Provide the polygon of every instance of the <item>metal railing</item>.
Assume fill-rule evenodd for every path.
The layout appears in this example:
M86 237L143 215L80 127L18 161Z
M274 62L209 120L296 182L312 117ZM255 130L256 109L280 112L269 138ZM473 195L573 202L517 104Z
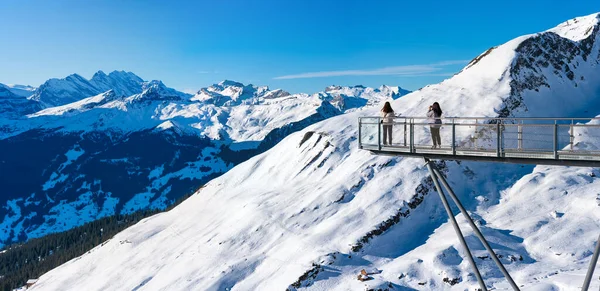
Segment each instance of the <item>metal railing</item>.
M451 159L500 160L506 162L514 162L548 164L600 165L600 146L590 146L590 142L580 144L580 140L600 139L600 119L592 118L519 118L451 117L441 118L442 122L440 131L441 147L433 148L430 132L430 120L424 117L397 117L391 122L382 123L382 117L360 117L359 122L359 146L363 149L408 155L414 155L435 157L440 156L452 156ZM392 127L392 143L383 140L384 125ZM568 161L580 161L571 163Z

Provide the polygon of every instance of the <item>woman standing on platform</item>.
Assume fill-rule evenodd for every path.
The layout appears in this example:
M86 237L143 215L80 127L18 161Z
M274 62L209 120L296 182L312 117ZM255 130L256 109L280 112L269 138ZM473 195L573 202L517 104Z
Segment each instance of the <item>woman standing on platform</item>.
M429 105L429 111L427 112L428 122L430 126L430 129L433 145L432 149L441 148L441 144L440 129L442 123L441 119L442 111L438 102L434 102L430 107Z
M382 121L381 121L383 128L383 145L392 145L392 127L394 120L394 112L389 102L385 102L385 103L380 113L381 113ZM388 140L388 136L389 138L389 143Z

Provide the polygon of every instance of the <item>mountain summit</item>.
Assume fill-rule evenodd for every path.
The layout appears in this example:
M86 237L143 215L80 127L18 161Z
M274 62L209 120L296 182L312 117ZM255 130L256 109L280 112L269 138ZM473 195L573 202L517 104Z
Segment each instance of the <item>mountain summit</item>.
M141 93L144 81L133 73L121 71L114 71L107 75L101 71L97 71L90 81L77 74L73 74L61 79L51 79L47 81L38 88L29 99L40 102L45 107L51 107L63 105L70 103L111 90L113 90L117 95L126 96Z
M103 71L99 71L93 75L94 76L90 79L90 83L101 91L104 92L109 90L113 90L117 95L122 96L129 96L140 93L140 87L145 82L139 77L133 73L129 72L121 71L114 71L106 75Z

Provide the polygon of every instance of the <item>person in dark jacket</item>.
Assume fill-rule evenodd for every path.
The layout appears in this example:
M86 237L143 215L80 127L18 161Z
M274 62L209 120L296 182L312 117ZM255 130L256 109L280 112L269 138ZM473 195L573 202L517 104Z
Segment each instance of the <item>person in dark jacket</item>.
M392 129L394 118L394 112L389 102L385 102L385 103L380 113L382 118L382 121L381 121L383 129L383 145L391 145L392 143ZM389 144L388 141L388 136L389 138Z
M432 149L441 148L441 144L440 129L442 123L441 119L442 111L438 102L434 102L430 107L429 105L429 111L427 112L428 122L430 126L430 129L433 145Z

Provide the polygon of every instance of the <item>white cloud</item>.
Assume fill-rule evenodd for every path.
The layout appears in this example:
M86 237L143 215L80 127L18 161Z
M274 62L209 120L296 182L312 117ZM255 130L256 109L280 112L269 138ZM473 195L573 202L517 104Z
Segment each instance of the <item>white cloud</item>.
M451 60L449 61L445 61L432 64L418 65L397 66L363 70L350 70L330 71L312 72L289 75L286 75L273 78L276 79L289 79L312 78L346 76L364 76L387 75L415 76L432 75L439 75L437 74L447 75L452 73L438 73L443 70L445 66L467 64L470 60Z

